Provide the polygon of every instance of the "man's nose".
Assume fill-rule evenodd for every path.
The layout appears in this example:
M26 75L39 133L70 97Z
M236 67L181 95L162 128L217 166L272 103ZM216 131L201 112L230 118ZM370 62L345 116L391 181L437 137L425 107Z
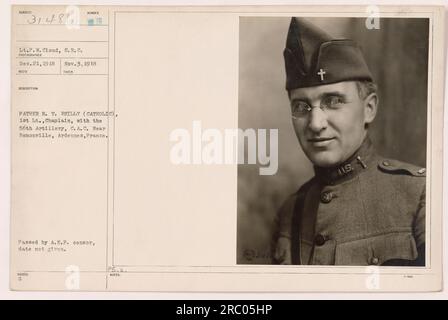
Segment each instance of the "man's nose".
M326 114L321 108L317 107L313 107L311 111L310 110L308 128L314 133L319 133L323 130L327 128L328 123L327 120L327 116Z

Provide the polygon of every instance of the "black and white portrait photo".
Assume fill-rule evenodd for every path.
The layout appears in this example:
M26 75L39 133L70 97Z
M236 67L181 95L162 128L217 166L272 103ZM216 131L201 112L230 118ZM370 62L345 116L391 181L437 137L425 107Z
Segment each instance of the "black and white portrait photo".
M287 17L239 17L239 83L238 124L241 129L278 129L277 148L270 148L278 152L278 171L271 175L260 175L257 166L238 164L237 243L237 264L369 266L388 266L425 267L427 258L426 223L428 76L429 18L382 18L369 26L365 18Z

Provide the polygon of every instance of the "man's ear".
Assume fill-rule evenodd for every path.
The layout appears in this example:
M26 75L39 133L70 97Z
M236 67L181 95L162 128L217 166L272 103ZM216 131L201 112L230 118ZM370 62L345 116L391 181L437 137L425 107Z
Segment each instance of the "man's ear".
M370 124L375 119L378 107L378 101L379 103L378 97L376 93L372 93L364 99L364 120L365 124Z

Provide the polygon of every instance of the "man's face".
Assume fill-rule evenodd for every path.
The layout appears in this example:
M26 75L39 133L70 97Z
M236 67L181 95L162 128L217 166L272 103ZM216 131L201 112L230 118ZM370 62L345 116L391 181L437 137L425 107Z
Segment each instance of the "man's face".
M300 144L308 158L316 165L322 167L331 167L340 164L352 155L360 146L366 134L365 124L372 121L367 102L360 98L356 82L352 81L346 81L337 83L305 88L292 89L290 93L291 106L293 114L293 125ZM302 114L295 112L307 105L311 106L311 110ZM318 107L325 104L323 109Z

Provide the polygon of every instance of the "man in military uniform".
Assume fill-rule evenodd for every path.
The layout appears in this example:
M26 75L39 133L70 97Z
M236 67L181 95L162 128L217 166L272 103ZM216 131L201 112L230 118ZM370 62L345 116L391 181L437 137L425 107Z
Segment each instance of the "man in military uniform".
M286 85L291 105L292 122L301 147L314 166L315 176L285 201L277 216L273 241L273 263L283 264L340 265L372 265L425 266L425 169L395 160L383 158L376 153L368 134L368 126L374 119L377 111L378 99L374 82L360 48L353 40L335 39L305 20L292 17L284 55L287 79Z

